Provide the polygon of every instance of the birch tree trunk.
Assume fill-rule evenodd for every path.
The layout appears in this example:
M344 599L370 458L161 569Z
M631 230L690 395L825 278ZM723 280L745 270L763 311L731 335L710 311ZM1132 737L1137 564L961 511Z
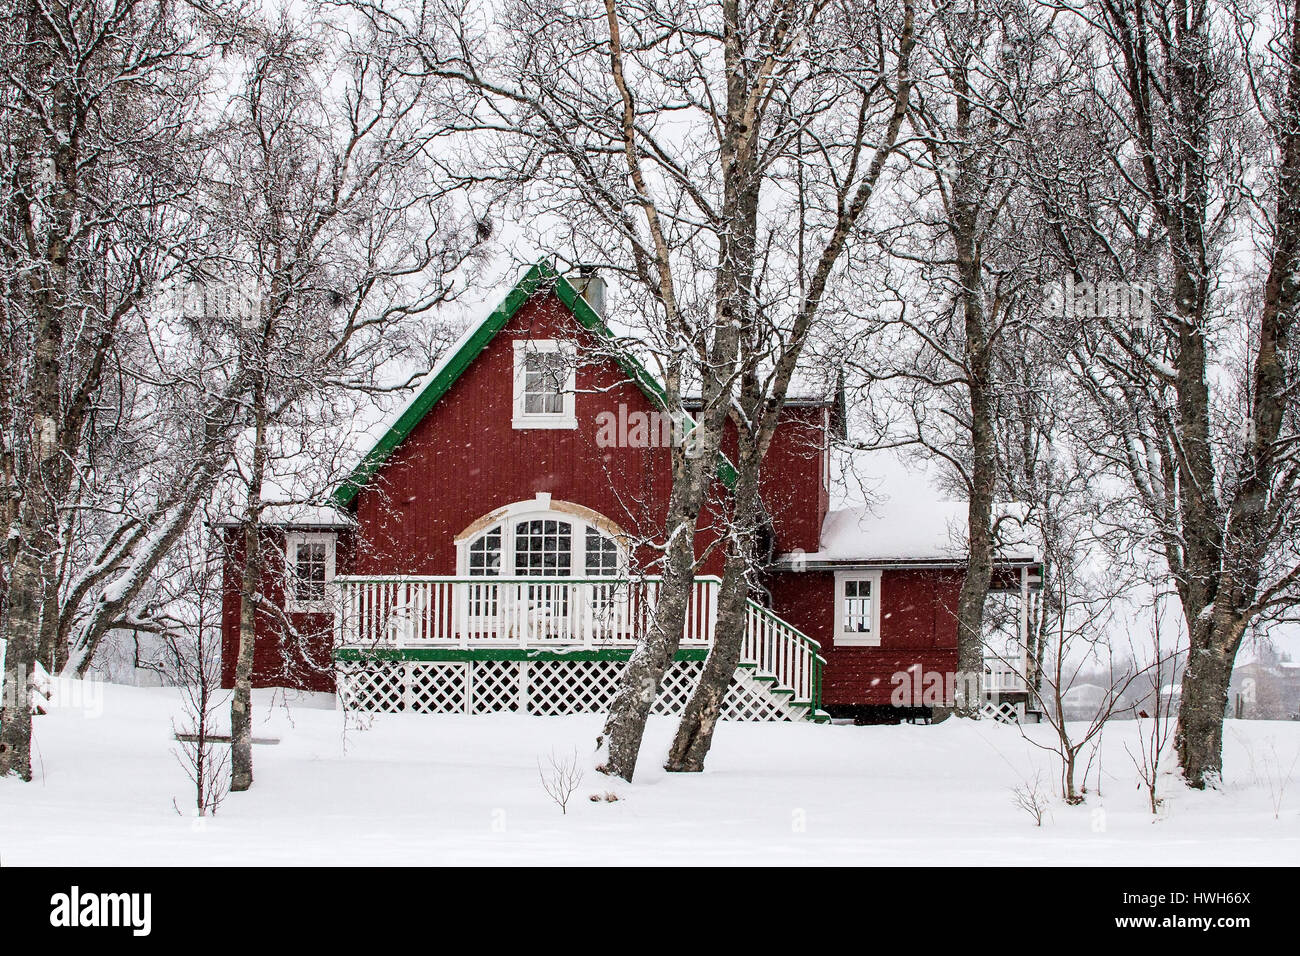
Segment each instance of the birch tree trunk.
M25 780L31 780L31 722L30 688L40 644L43 614L47 601L47 588L55 585L45 577L55 550L56 502L53 493L63 469L58 439L61 416L60 361L63 345L63 314L53 289L34 289L39 304L35 359L31 379L31 432L28 436L30 463L26 471L20 513L18 552L11 573L5 611L6 657L5 698L0 716L0 775L14 773ZM54 268L51 283L66 282L66 249L57 244L49 260Z
M968 386L970 418L971 460L969 475L967 517L967 563L957 602L957 631L958 651L955 710L958 716L973 717L978 715L982 700L982 680L984 664L983 626L985 609L992 577L994 553L993 500L997 479L997 450L994 426L990 356L982 298L982 286L977 278L970 277L975 289L965 288L966 347L970 371Z
M674 484L669 520L670 539L659 589L659 599L647 632L641 635L621 676L597 745L606 751L599 770L630 782L633 778L649 713L658 694L662 678L678 650L684 630L695 577L695 530L699 505L691 501L693 489L699 484L698 479Z
M241 530L244 550L240 589L239 641L231 706L231 790L237 792L249 790L253 782L252 741L252 680L255 657L257 611L262 589L262 490L267 460L266 437L267 417L265 375L259 371L259 379L252 396L252 411L254 418L253 442L244 519Z
M59 361L63 344L62 311L47 298L41 310L31 386L31 433L28 440L31 458L21 504L18 551L11 573L5 611L6 657L5 698L0 716L0 776L11 772L30 781L31 724L30 687L40 647L43 620L49 600L47 589L57 585L46 577L56 548L56 501L52 493L63 467L57 435L61 416ZM60 255L50 261L67 262Z
M957 668L954 707L956 716L977 717L982 699L984 613L991 581L994 554L993 499L997 482L997 447L994 422L992 342L985 296L984 265L981 254L983 221L990 215L979 197L987 194L987 169L981 170L978 160L966 62L953 68L955 164L947 226L954 244L964 336L965 381L968 402L970 457L967 485L967 563L957 601Z
M3 707L0 711L0 776L14 774L26 781L31 781L32 716L31 711L31 693L41 610L42 576L40 572L41 557L32 550L39 545L39 529L31 539L27 539L20 548L11 573L7 619Z
M753 540L762 512L757 483L757 470L744 464L745 456L742 452L731 517L731 527L727 542L726 562L719 591L713 643L709 650L701 677L682 714L665 766L669 772L702 772L725 699L740 661L746 624L750 573L753 568Z
M673 449L674 472L666 524L666 549L657 605L648 631L639 637L610 705L607 719L596 745L605 751L599 770L632 781L647 720L665 674L681 644L694 587L696 564L696 530L700 513L717 473L723 420L729 406L730 388L725 377L716 376L710 384L703 412L687 444ZM735 360L737 334L735 324L719 326L714 342L715 368L730 368Z
M1277 541L1278 518L1296 487L1291 455L1296 440L1283 432L1288 420L1295 425L1295 368L1288 362L1295 345L1292 336L1300 301L1300 0L1293 0L1283 20L1285 40L1280 54L1283 83L1280 111L1273 128L1279 157L1270 267L1263 292L1263 305L1252 373L1253 407L1250 411L1241 478L1229 508L1226 540L1218 570L1214 606L1185 607L1190 624L1190 651L1182 682L1182 695L1174 742L1187 783L1199 788L1221 776L1223 723L1234 660L1247 627L1273 597L1283 597L1300 570L1294 569L1280 581L1261 582L1262 570ZM1195 384L1188 416L1193 421L1209 420L1209 398L1202 381Z
M711 343L698 368L703 384L703 408L689 447L674 448L674 473L665 528L666 551L657 607L649 631L641 636L620 679L598 747L605 749L601 771L632 781L646 723L664 675L680 645L694 588L697 522L715 475L723 426L730 409L741 329L749 314L759 185L757 141L763 117L757 99L769 80L770 62L755 79L747 76L736 0L723 0L723 58L727 68L725 119L720 145L723 193L720 208L725 226L719 233ZM630 175L640 196L653 237L660 301L674 302L671 256L641 169L632 94L625 79L620 23L614 0L605 0L610 35L611 74L623 104L623 144ZM680 383L669 381L670 408L681 408ZM789 28L778 14L778 32Z
M32 247L28 251L38 263L28 268L25 289L35 320L32 363L27 386L30 391L26 465L21 484L18 549L11 573L4 620L7 641L5 695L0 715L0 775L13 773L25 780L31 780L31 683L40 646L43 613L49 588L56 585L45 578L55 551L57 520L57 489L65 484L60 442L63 413L61 368L70 278L69 271L70 242L79 159L76 140L59 143L54 152L54 183L46 202L49 225L38 223L36 184L45 171L38 167L43 150L36 143L43 133L32 129L17 199L11 212L17 215ZM25 71L33 87L44 85L50 65L52 38L34 3L24 4L29 57ZM60 96L50 106L49 121L55 130L67 129L68 103Z

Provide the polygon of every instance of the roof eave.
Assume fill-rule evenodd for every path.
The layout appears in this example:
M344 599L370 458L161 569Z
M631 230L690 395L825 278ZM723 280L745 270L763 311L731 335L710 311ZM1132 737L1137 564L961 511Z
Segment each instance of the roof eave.
M866 570L920 568L964 568L967 563L965 559L957 558L881 557L844 558L840 559L803 559L783 555L768 566L774 570L792 572L834 570ZM1010 555L994 558L994 569L1032 567L1041 563L1035 555Z

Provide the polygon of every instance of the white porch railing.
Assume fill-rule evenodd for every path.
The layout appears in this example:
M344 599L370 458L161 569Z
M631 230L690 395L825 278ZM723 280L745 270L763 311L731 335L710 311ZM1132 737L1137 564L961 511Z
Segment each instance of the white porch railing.
M1027 688L1023 675L1011 664L995 658L985 660L983 680L983 692L987 694L1014 692L1024 692Z
M338 576L334 582L337 589L336 637L338 646L385 647L541 647L594 648L631 646L654 612L660 584L659 579L615 579L460 577L405 576L399 577ZM683 646L707 646L712 640L716 611L717 578L698 578L693 585Z
M635 579L455 577L433 576L337 576L334 581L336 648L460 648L550 648L570 650L631 647L652 621L661 583L657 577ZM820 645L751 600L747 610L742 662L793 694L794 700L820 703L821 665ZM682 648L705 648L713 642L720 579L701 576L693 584Z

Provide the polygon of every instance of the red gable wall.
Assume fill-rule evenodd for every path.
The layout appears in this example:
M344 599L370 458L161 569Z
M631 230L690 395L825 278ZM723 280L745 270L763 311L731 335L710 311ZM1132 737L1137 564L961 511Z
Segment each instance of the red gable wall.
M539 492L592 509L619 523L628 534L659 539L671 485L671 448L598 447L597 416L604 411L653 411L648 400L612 360L577 369L576 429L514 429L511 423L513 408L513 341L520 338L574 339L586 333L554 294L535 298L523 306L435 405L357 496L356 507L363 542L354 573L455 574L456 557L453 539L473 521L505 505L534 497ZM708 528L717 510L702 515L701 528ZM720 563L713 559L704 573L720 573ZM706 531L699 536L701 549L712 536ZM653 559L653 552L637 555L643 563Z

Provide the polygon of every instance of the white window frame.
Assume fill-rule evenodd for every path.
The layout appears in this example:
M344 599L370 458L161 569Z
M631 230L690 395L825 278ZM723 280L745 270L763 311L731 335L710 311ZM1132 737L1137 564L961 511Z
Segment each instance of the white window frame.
M835 572L834 643L839 646L876 647L881 646L881 587L882 571L878 570L840 571ZM872 597L872 613L871 632L865 635L859 632L845 633L844 626L845 583L849 581L865 581L870 581Z
M335 576L337 534L325 532L288 532L285 537L286 579L285 584L285 599L286 611L293 613L326 613L331 610L328 598L328 588ZM326 547L325 570L326 597L319 601L305 601L297 598L297 554L299 545L324 543Z
M548 578L544 580L588 580L586 572L586 530L589 526L615 542L618 555L618 571L608 579L617 580L627 577L627 557L623 542L594 523L571 513L555 510L523 511L504 517L457 544L457 577L470 577L469 550L472 544L492 529L500 529L502 536L500 573L493 575L482 575L482 579L522 577L515 573L516 547L516 528L519 523L540 519L563 521L571 526L571 574L566 578Z
M577 429L575 401L576 395L576 360L568 367L563 388L563 410L559 413L527 413L524 409L525 361L528 353L564 353L574 356L572 346L568 343L553 339L516 339L513 343L514 350L513 375L513 407L512 428L517 429Z

